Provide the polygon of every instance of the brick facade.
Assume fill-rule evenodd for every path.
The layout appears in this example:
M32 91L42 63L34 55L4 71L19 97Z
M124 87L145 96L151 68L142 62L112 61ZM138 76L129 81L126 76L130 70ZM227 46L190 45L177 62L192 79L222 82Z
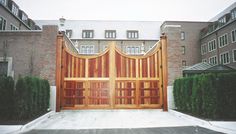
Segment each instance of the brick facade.
M201 58L199 54L200 52L199 41L200 37L199 33L202 28L208 25L208 22L192 22L172 21L165 21L161 26L161 33L165 33L165 35L167 35L168 46L167 50L168 60L168 73L169 71L168 78L168 85L173 85L174 80L177 78L182 76L182 71L185 67L194 65L195 64L201 61ZM181 37L181 32L185 33L184 34L184 38L182 40ZM186 65L182 65L185 60ZM182 50L184 46L185 50Z
M24 76L30 75L35 76L39 76L43 78L47 79L50 81L50 85L55 85L55 81L56 49L56 39L58 32L58 27L56 26L44 26L42 31L1 31L0 34L0 57L3 57L3 49L4 43L8 42L7 43L6 54L7 57L12 57L12 69L14 72L14 79L18 79L19 75Z

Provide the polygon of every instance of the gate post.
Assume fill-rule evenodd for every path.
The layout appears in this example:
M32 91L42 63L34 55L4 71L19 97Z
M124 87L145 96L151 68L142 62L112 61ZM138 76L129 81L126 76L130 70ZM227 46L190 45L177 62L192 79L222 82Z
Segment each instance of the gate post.
M110 43L109 46L109 82L110 98L111 108L114 108L115 104L115 84L116 72L115 57L115 43L114 41Z
M168 111L167 96L167 91L168 77L168 73L167 58L167 37L164 35L163 35L159 38L161 38L161 46L162 50L161 48L162 54L162 72L163 70L162 76L163 74L162 79L163 77L162 81L163 79L163 102L164 100L163 105L163 111Z
M60 95L61 97L60 91L61 93L61 88L62 84L61 79L62 63L62 58L61 60L62 55L62 51L63 43L62 45L63 40L63 36L60 32L57 36L56 51L56 112L59 112L60 110L60 104L61 102L60 97L61 99Z

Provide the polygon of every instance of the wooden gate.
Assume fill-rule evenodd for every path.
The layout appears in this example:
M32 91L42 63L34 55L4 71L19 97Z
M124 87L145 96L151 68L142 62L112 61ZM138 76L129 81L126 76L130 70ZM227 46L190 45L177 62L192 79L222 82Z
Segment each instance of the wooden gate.
M125 108L163 108L166 112L167 108L167 80L166 43L166 37L162 36L160 41L156 43L150 52L142 56L129 56L124 54L115 46L115 42L111 42L106 50L102 53L95 56L87 56L78 54L67 41L64 36L60 34L57 39L57 60L56 75L57 97L57 112L61 109L93 109L98 108L102 109Z

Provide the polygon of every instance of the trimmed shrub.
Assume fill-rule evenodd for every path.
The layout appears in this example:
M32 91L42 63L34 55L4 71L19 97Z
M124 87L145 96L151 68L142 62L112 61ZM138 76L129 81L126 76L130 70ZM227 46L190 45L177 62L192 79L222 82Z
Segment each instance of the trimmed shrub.
M180 94L179 96L180 92L179 94L180 90L180 79L176 79L174 82L174 86L173 93L175 105L177 109L180 109L180 100L179 102L180 98Z
M218 74L208 74L198 75L191 77L183 78L175 80L174 85L174 89L173 91L175 104L177 109L181 111L188 112L197 116L201 116L207 118L213 119L234 120L236 119L236 73L222 73Z
M194 76L193 79L193 86L192 90L191 103L192 113L196 115L201 115L202 111L202 93L201 86L202 88L201 83L201 75L199 76Z
M217 104L216 106L217 102L217 91L215 87L215 77L216 79L215 75L211 74L206 74L208 75L203 75L202 78L202 83L201 81L202 89L202 111L203 111L202 115L205 117L214 119L216 114Z
M35 117L41 114L46 112L49 106L49 96L50 88L49 84L47 80L43 80L35 77L28 77L28 76L24 78L19 78L18 82L17 80L15 95L16 101L16 106L15 104L17 118L22 119L26 119Z
M182 110L189 112L191 112L192 107L191 106L192 102L191 104L192 89L192 83L193 79L188 77L184 79L183 88L183 93L184 99L183 97L184 101L183 104L184 102L184 109Z
M14 100L14 79L13 81L12 77L2 76L0 76L0 118L2 119L6 118L6 119L11 117L12 114L13 116Z

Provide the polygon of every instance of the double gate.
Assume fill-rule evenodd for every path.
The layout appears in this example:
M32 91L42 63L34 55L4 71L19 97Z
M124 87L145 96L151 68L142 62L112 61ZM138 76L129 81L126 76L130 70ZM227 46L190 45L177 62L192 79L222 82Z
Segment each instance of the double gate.
M78 54L77 52L73 50L73 46L67 41L63 35L58 35L57 40L57 63L56 74L57 96L57 112L61 109L93 109L98 108L103 109L126 108L162 108L167 111L166 92L167 80L166 76L167 72L166 67L167 66L166 59L166 37L162 36L160 41L156 43L150 52L141 56L130 56L123 53L116 47L115 42L111 42L108 47L104 52L97 55L86 56Z

